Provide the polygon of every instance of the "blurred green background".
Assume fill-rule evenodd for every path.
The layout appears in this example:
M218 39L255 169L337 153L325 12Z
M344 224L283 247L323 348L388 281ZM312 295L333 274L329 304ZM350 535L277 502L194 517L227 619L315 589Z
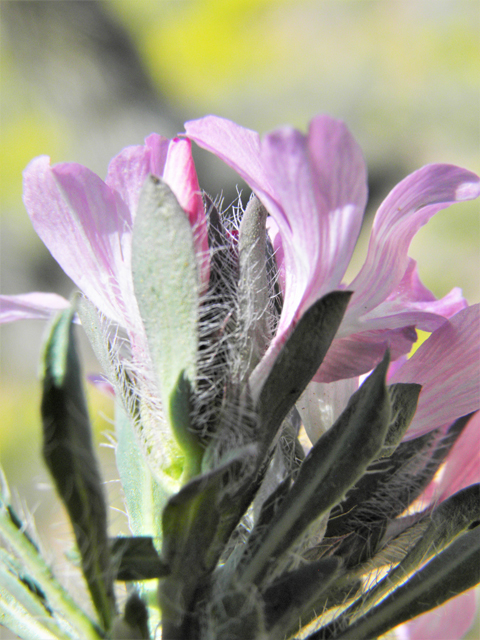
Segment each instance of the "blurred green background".
M264 133L285 123L305 130L312 115L322 111L345 120L362 146L369 168L370 202L361 239L349 275L360 265L373 212L391 188L407 174L429 162L449 162L480 172L480 73L480 4L478 0L134 0L0 1L0 131L2 158L0 165L1 248L0 263L1 293L9 294L35 290L54 291L67 296L73 287L34 233L22 203L21 173L33 156L49 154L53 162L74 161L87 165L104 178L109 160L127 144L139 144L152 130L170 137L183 129L183 122L212 112ZM36 373L43 328L40 323L27 322L1 328L0 452L2 464L19 500L34 512L53 559L68 582L69 572L62 558L71 538L39 456L39 390ZM458 205L438 214L416 237L410 253L419 263L421 277L437 296L445 295L453 286L461 286L470 303L480 301L479 266L480 229L477 203ZM229 170L207 154L195 153L201 184L212 196L222 191L227 205L236 197L238 183L245 199L249 192ZM110 496L119 511L111 511L112 528L127 532L111 448L100 448ZM98 443L107 444L113 410L109 401L91 388L87 389ZM82 339L86 373L96 372L95 359Z

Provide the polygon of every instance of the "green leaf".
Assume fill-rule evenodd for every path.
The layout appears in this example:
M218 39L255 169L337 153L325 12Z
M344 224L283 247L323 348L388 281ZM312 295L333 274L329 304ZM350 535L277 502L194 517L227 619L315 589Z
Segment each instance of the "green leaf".
M36 615L19 603L25 601L29 591L18 582L10 592L8 581L3 571L0 568L0 625L10 630L23 640L32 640L32 638L38 638L44 640L71 640L79 637L66 634L52 621L45 616L45 612Z
M336 640L358 640L358 638L375 638L384 634L391 629L415 617L433 609L459 594L475 586L480 581L480 526L462 535L441 553L435 557L422 569L414 573L412 577L351 625L344 631L332 636ZM316 639L317 635L311 635L310 640ZM318 638L324 638L319 632Z
M282 423L322 363L341 322L352 293L347 291L333 291L316 302L305 312L296 325L279 354L260 392L257 404L257 408L260 418L263 449L267 452L275 438Z
M110 628L115 610L112 572L109 561L106 508L102 486L102 482L93 448L90 423L82 386L80 367L75 346L72 321L75 311L73 307L58 315L54 321L47 339L44 352L43 391L41 411L43 427L43 455L71 520L78 547L82 557L82 568L95 606L105 629Z
M192 384L196 380L198 347L199 281L192 229L189 220L170 188L160 179L150 176L145 182L141 194L133 232L132 265L135 292L147 335L148 342L158 381L162 403L173 432L186 458L186 479L199 472L203 450L190 428L187 396L182 392L185 380ZM173 412L173 405L178 408L182 401L185 405L182 411Z
M274 516L267 530L254 529L245 549L245 559L239 570L239 580L243 585L252 582L259 584L269 569L314 520L318 519L344 498L346 493L364 473L372 459L376 457L383 445L390 419L390 401L385 385L385 377L390 357L387 353L383 361L365 381L361 388L352 396L345 410L330 430L323 435L312 448L302 465L295 482Z
M147 580L164 577L169 574L169 567L161 559L156 550L151 537L145 536L137 536L135 537L117 537L110 541L111 549L112 561L115 573L116 580L125 581L134 581Z

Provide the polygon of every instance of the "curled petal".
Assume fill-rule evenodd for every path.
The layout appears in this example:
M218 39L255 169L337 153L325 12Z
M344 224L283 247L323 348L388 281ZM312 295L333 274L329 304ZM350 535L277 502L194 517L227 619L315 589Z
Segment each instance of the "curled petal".
M365 330L392 329L413 325L420 329L432 332L443 324L445 318L449 318L468 305L463 297L461 289L455 288L439 301L421 282L418 275L416 262L408 257L408 266L402 279L388 297L374 309L361 317L361 311L355 303L349 307L339 332L339 337L346 333Z
M415 353L391 378L390 382L414 382L422 385L417 411L407 434L409 438L416 437L436 428L452 422L461 415L465 415L480 408L480 338L479 333L480 305L476 304L461 311L445 322L419 347Z
M16 295L0 295L0 323L12 322L17 320L30 319L48 319L57 312L70 307L69 301L59 295L51 293L35 292Z
M410 175L397 185L382 204L375 217L365 264L355 279L348 287L355 292L350 308L357 308L357 313L363 316L389 297L401 281L408 267L407 250L412 239L418 230L437 212L456 202L473 199L480 195L480 179L474 173L452 165L431 164L426 166Z

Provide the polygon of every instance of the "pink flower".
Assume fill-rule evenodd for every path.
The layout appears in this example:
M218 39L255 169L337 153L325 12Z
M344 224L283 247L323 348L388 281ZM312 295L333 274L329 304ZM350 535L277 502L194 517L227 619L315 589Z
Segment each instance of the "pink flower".
M146 349L144 330L133 288L131 261L132 245L132 230L141 189L149 173L163 178L173 191L192 225L202 288L208 283L208 244L204 208L188 140L182 139L169 140L153 133L146 140L144 146L127 147L111 161L105 182L86 167L73 163L56 164L52 168L46 156L35 158L24 171L24 201L35 230L65 272L104 315L127 330L133 348ZM34 293L17 296L1 296L0 321L6 321L30 317L43 318L69 304L58 296L51 294Z
M307 136L291 128L278 129L261 139L257 133L215 116L185 123L186 133L190 139L215 154L236 170L262 201L274 221L270 227L283 287L284 302L278 330L265 356L252 375L252 387L260 386L293 326L311 304L330 291L341 288L352 290L354 294L336 338L315 378L320 382L329 382L359 375L372 369L380 360L389 345L394 360L408 351L416 338L415 327L432 331L466 305L458 288L439 301L423 286L418 277L415 262L408 257L407 250L414 235L435 213L455 202L476 198L480 193L480 179L469 171L450 165L429 165L408 176L388 196L376 214L366 261L356 278L347 286L342 281L360 231L367 195L365 164L359 147L344 124L327 116L319 115L312 120Z

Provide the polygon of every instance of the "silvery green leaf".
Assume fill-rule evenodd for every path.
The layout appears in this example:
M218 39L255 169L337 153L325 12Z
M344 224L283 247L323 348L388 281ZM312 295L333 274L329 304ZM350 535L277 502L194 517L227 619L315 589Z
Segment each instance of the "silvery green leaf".
M161 546L161 513L168 500L170 495L158 481L152 472L137 440L130 418L118 401L115 408L115 428L117 440L116 451L116 460L126 504L130 528L135 536L153 536L156 545Z
M480 527L477 527L461 535L424 567L413 574L411 578L383 599L380 603L354 622L345 630L327 637L337 640L358 640L358 638L376 638L393 628L415 617L433 609L459 594L475 586L480 581ZM321 630L316 634L309 636L309 640L316 640L324 637Z
M347 492L365 472L369 464L378 454L383 445L390 418L390 401L385 385L385 378L389 358L388 354L351 398L346 408L331 429L322 436L312 448L302 465L295 482L272 519L268 528L262 530L254 529L245 551L245 559L239 570L239 580L243 585L253 582L259 585L269 569L277 560L307 528L312 522L326 513L345 496Z
M262 444L266 454L275 438L282 423L322 363L341 322L351 296L351 292L343 291L334 291L316 302L303 314L279 354L261 390L257 404L257 408L260 418Z
M107 377L118 393L121 382L118 378L118 372L116 368L112 353L111 346L108 341L105 328L98 310L89 299L84 296L78 296L75 301L75 307L81 321L84 330L88 338L97 359Z
M133 232L132 265L135 291L157 377L163 407L174 434L186 458L186 476L190 477L199 471L202 449L190 429L188 399L182 380L192 384L196 377L198 350L199 280L192 230L189 220L170 188L160 179L150 176L145 182L141 193ZM184 410L172 414L172 397L178 410L179 403L185 403Z
M101 479L93 447L90 423L82 386L80 365L76 351L72 321L75 311L73 307L57 315L53 323L45 345L43 361L43 393L41 406L43 429L43 455L71 520L78 547L82 557L82 568L95 606L105 629L110 628L115 610L112 572L109 561L106 508Z
M116 580L125 581L136 581L147 580L164 577L169 574L169 568L161 559L156 550L151 537L145 536L137 536L135 537L117 537L110 541L111 547L112 562L114 569Z

